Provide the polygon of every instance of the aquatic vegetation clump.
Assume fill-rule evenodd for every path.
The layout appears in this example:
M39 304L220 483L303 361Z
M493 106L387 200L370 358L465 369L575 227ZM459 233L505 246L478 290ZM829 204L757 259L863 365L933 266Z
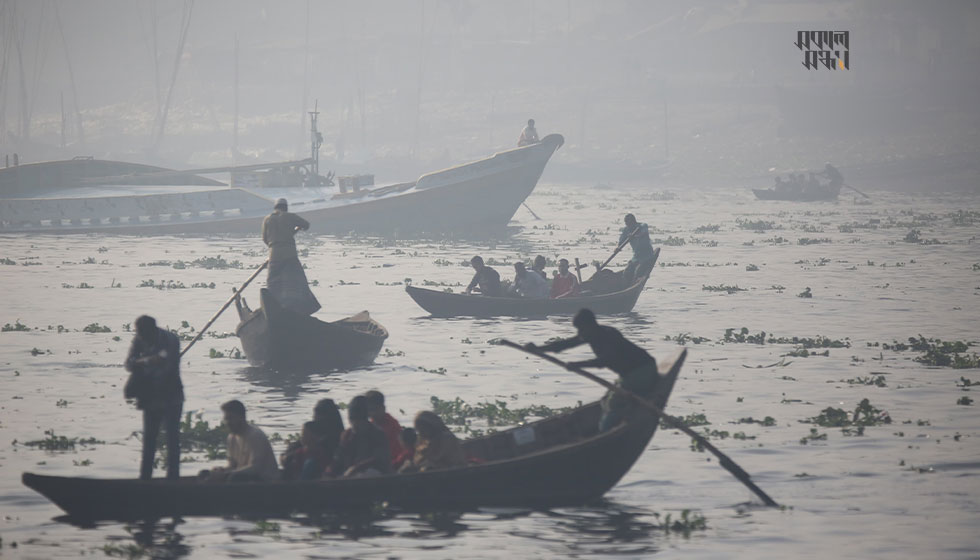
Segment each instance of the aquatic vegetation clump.
M889 413L872 405L866 397L855 407L854 412L850 414L841 408L827 407L817 416L801 421L803 423L812 423L824 427L876 426L892 423Z
M110 327L101 325L97 322L93 322L88 325L82 329L83 332L90 333L107 333L111 332Z
M22 445L48 451L70 451L75 450L76 446L85 446L105 444L105 441L99 440L93 437L85 438L74 437L70 438L62 435L56 435L53 429L49 429L44 432L45 438L20 443L16 440L13 441L13 445Z
M664 341L673 341L682 346L690 342L696 345L711 341L707 337L693 336L688 333L681 333L673 337L669 335L665 335Z
M702 291L724 292L731 294L743 291L748 291L747 289L741 288L737 285L731 286L723 284L711 286L707 285L702 285Z
M768 230L777 228L773 221L757 220L753 221L742 218L737 218L736 222L741 229L750 230L758 233L762 233Z
M192 462L200 460L214 461L226 458L226 443L229 432L227 426L223 422L215 426L211 426L203 417L203 412L187 412L180 424L180 446L182 455L181 462ZM166 459L165 448L165 437L157 437L158 462L165 464ZM134 435L141 436L141 432L134 432ZM202 458L194 454L203 454Z
M916 356L913 360L928 366L945 367L951 367L955 369L963 369L980 368L980 356L975 352L969 352L974 343L959 341L946 341L936 338L927 338L920 334L918 337L908 337L908 344L894 340L891 344L885 343L879 344L884 349L898 352L910 350L921 352L921 356ZM879 343L868 343L868 347L878 347Z
M19 321L19 319L16 319L14 324L6 323L1 329L0 327L0 332L17 332L30 331L31 329L27 326Z
M545 405L533 405L521 408L510 409L506 401L498 400L470 405L457 396L454 400L443 400L433 395L430 399L433 411L437 414L449 425L461 427L464 432L476 432L470 429L470 425L473 419L480 419L486 421L487 426L509 426L523 423L529 418L546 418L572 410L572 407L551 408Z

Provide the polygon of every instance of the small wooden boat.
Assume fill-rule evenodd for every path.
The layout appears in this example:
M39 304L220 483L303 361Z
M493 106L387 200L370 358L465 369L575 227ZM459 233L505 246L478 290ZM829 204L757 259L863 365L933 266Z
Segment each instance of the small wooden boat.
M813 188L798 190L791 190L779 191L775 189L752 189L758 200L776 200L802 202L829 201L837 200L843 185L824 184L817 188Z
M483 317L506 316L533 317L576 314L580 309L588 308L598 315L605 315L631 312L649 277L645 275L627 288L607 293L555 299L533 299L517 297L489 297L477 295L450 293L406 285L406 291L418 305L435 317L453 317L460 316Z
M364 311L351 317L328 323L311 316L293 312L281 306L264 287L260 293L261 307L254 311L241 299L236 300L240 321L236 331L249 363L254 366L280 370L313 372L349 368L370 364L378 355L388 334L387 330Z
M125 520L183 516L254 515L273 517L297 512L350 511L383 503L408 511L443 510L466 510L478 507L514 507L545 508L581 505L600 498L624 476L649 444L661 418L638 408L629 419L605 433L597 433L601 411L598 401L560 415L463 442L466 455L483 460L469 466L416 473L357 478L291 482L206 483L192 477L177 480L100 479L22 474L23 483L51 500L73 518L81 520ZM683 351L669 367L651 401L662 409L666 404L687 352Z

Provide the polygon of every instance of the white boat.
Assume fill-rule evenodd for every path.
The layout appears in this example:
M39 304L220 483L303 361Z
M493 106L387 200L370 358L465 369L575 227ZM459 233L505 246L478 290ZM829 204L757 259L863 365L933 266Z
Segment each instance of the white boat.
M483 159L423 175L415 181L342 192L326 186L244 188L218 187L193 173L152 169L148 172L130 171L106 178L106 184L77 170L103 163L126 166L131 164L85 159L37 163L30 174L17 167L0 169L0 233L106 233L152 235L175 234L236 234L260 232L262 218L271 212L275 198L288 198L291 209L311 222L311 231L323 233L371 232L376 233L469 233L504 227L535 187L551 155L565 142L560 134L550 134L536 144L503 151ZM67 175L73 177L74 185L51 185L51 179L62 182ZM10 193L23 193L25 189L37 194L29 198L8 197ZM169 181L167 185L145 183ZM27 178L38 183L25 185Z

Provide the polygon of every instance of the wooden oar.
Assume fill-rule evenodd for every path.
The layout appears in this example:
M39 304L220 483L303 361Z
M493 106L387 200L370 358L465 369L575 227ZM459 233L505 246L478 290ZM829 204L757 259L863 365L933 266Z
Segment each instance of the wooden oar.
M848 184L845 183L842 185L860 194L866 198L870 199L871 197L854 187Z
M581 368L572 365L540 351L504 339L499 342L503 345L509 346L534 355L560 366L567 370L583 376L607 388L627 397L656 414L671 427L678 429L691 437L701 446L716 456L722 466L760 498L767 506L778 507L777 503L752 481L748 473L706 439L684 424L682 420L666 414L660 407L628 390L614 384ZM680 356L686 357L686 348Z
M619 244L610 257L598 267L596 271L590 278L590 280L611 262L618 254L640 230L642 226L638 225L626 238L623 242Z
M183 357L187 352L197 341L201 339L207 330L241 293L258 275L263 270L269 265L268 258L234 293L234 294L211 318L206 324L181 352L179 356Z
M533 216L536 220L541 220L541 219L526 203L522 202L522 204Z

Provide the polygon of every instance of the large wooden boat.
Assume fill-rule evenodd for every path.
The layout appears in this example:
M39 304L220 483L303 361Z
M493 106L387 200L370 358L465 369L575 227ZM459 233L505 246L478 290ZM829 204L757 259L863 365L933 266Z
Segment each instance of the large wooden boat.
M567 315L574 314L584 308L588 308L598 315L606 315L630 312L634 307L649 277L644 276L625 289L594 295L584 295L575 297L534 299L517 297L489 297L478 295L445 292L412 286L406 286L406 291L415 302L433 316L440 317L493 317L497 316L542 317L552 315Z
M89 186L67 189L32 198L0 198L0 233L24 232L61 234L94 232L153 235L178 234L239 234L260 232L262 218L271 212L273 201L281 197L289 199L291 209L310 221L312 233L347 233L353 231L375 233L473 233L504 227L535 187L550 157L565 141L560 134L550 134L539 143L499 152L488 158L423 175L414 181L344 192L321 186L274 187L257 189L174 186L140 187L140 175L110 177L110 184L98 185L87 179Z
M294 312L281 306L264 287L260 293L261 307L254 311L241 299L236 300L240 321L235 334L240 338L245 355L251 365L275 370L317 372L357 367L373 363L389 334L382 325L370 318L368 311L334 322L324 322L314 317Z
M236 483L210 484L190 477L177 480L100 479L22 474L23 483L51 500L73 518L83 520L125 520L181 516L256 515L271 517L299 512L348 511L384 503L396 508L412 511L437 510L465 510L484 506L544 508L581 505L600 498L626 474L654 437L660 418L641 409L615 428L597 434L601 411L598 401L560 415L463 442L466 454L482 461L469 466L407 474L301 482ZM672 364L660 364L667 371L651 401L664 409L686 355L684 350Z

